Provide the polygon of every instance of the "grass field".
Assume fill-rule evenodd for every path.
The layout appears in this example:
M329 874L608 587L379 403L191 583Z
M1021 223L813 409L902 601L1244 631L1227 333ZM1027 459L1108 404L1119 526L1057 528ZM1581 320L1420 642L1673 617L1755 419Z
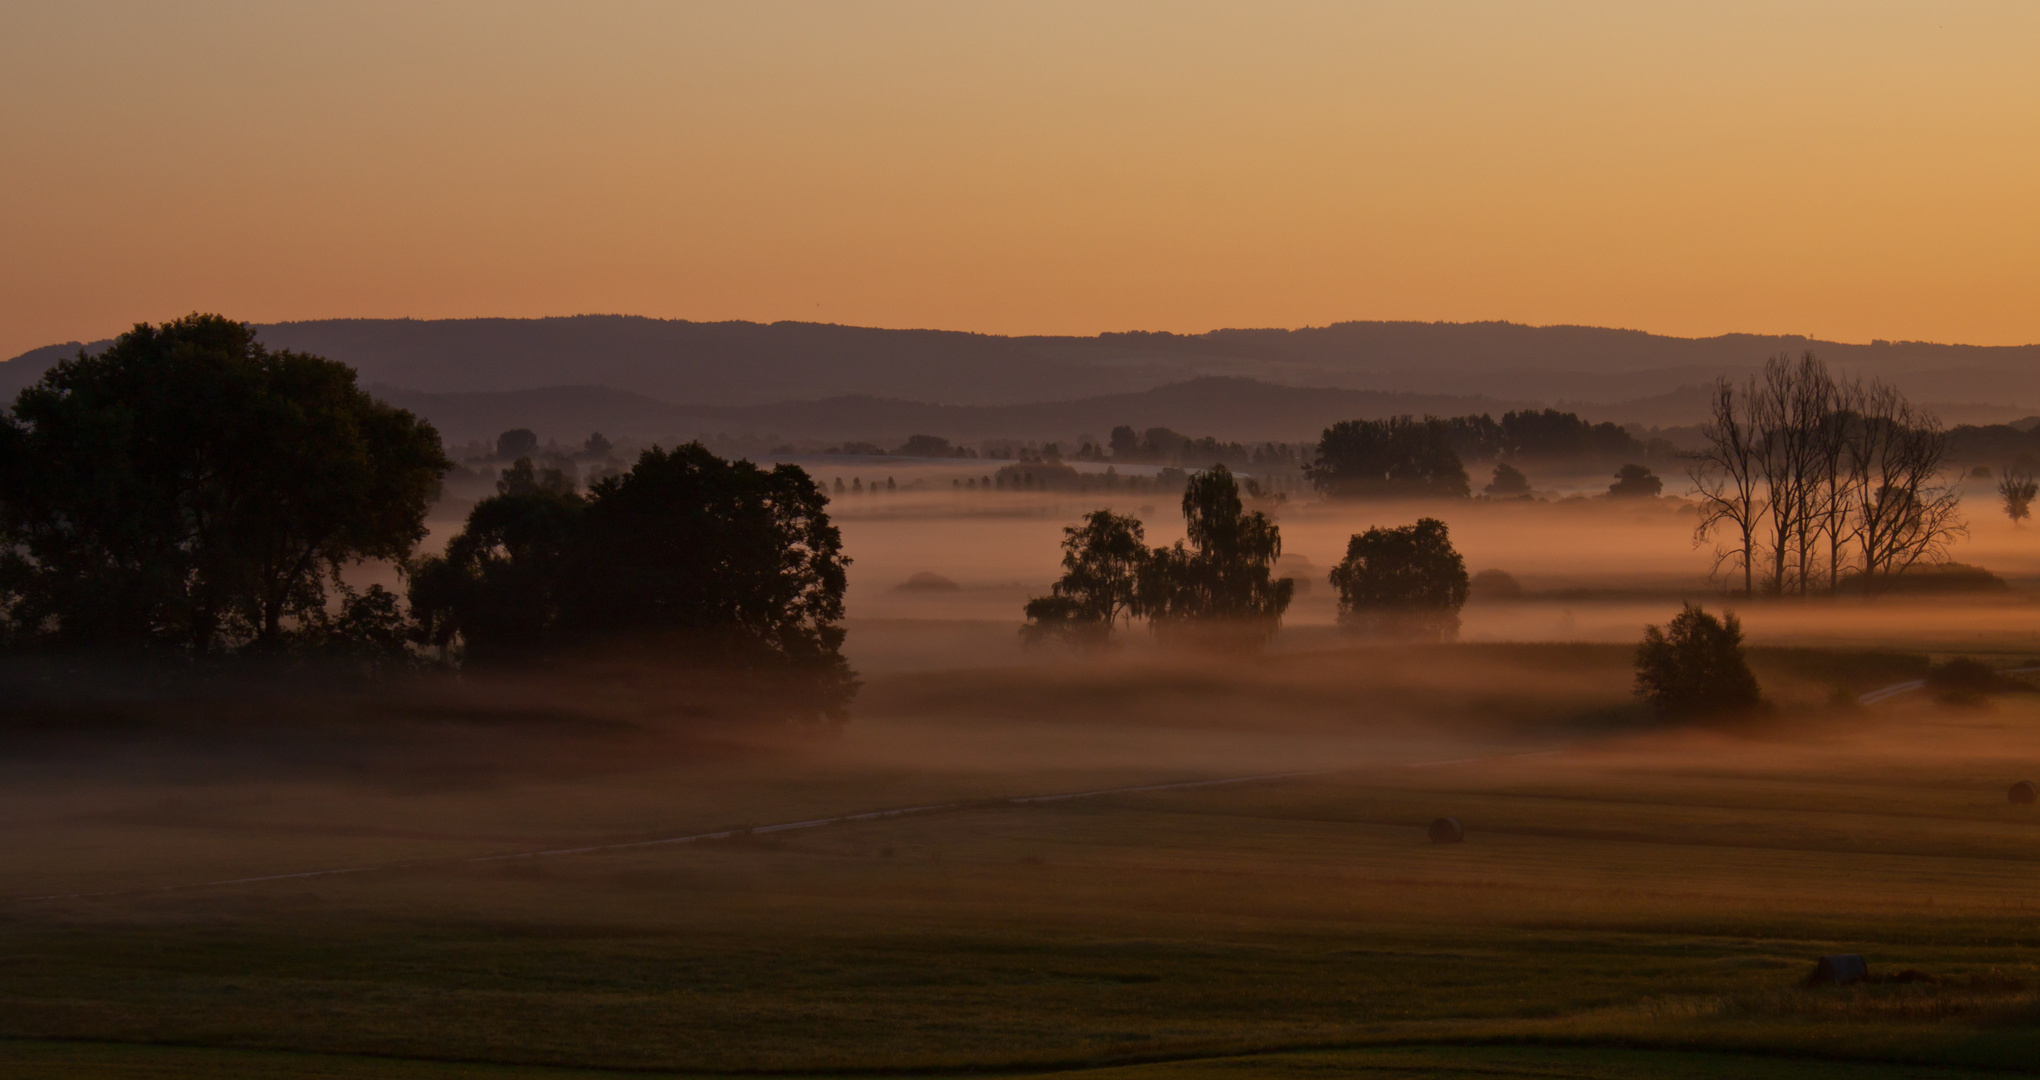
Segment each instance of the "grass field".
M2007 804L2006 784L2040 772L2040 705L2024 694L1965 709L1912 699L1865 711L1817 708L1832 686L1865 687L1916 660L1775 652L1758 658L1786 707L1769 723L1731 731L1661 730L1632 711L1621 648L1466 648L1278 657L1230 680L1150 662L1070 668L1051 678L1004 669L875 677L858 723L832 742L771 745L543 725L313 728L253 750L140 728L18 741L0 776L0 983L0 1076L494 1077L654 1073L921 1074L1082 1072L1142 1078L1279 1076L1956 1076L2027 1069L2040 1057L2040 935L2032 889L2040 859L2040 809ZM475 856L645 839L933 802L928 812L687 844L485 862ZM1838 989L1799 985L1817 955L1848 950L1912 980ZM1300 772L1282 779L1016 804L1006 797L1260 773ZM1446 813L1468 824L1466 844L1431 846L1422 826ZM349 866L361 873L184 888L202 882Z

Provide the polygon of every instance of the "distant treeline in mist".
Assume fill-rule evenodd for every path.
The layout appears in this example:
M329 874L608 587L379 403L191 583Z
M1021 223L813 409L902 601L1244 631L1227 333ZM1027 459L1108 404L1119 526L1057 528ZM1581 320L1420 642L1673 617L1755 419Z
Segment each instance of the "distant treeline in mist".
M442 478L452 467L432 426L363 392L345 364L261 345L247 326L216 315L196 315L157 326L139 325L101 351L56 363L0 416L0 641L12 653L164 661L187 667L336 665L367 673L437 665L506 666L629 648L663 663L770 672L779 696L800 714L838 718L857 683L840 654L845 559L821 489L802 469L726 462L698 445L642 452L628 469L616 468L607 439L595 434L579 450L596 469L585 495L563 471L532 462L537 440L529 430L504 433L496 451L512 460L442 556L413 560ZM406 593L350 586L345 571L368 560L393 564L410 580Z
M1449 418L1400 416L1382 420L1355 420L1336 423L1325 431L1304 471L1320 494L1337 498L1461 498L1473 494L1464 462L1494 463L1494 480L1485 490L1491 497L1527 496L1531 484L1520 467L1535 465L1570 471L1585 466L1607 466L1628 460L1625 468L1641 471L1621 474L1610 494L1658 494L1658 487L1636 490L1641 477L1649 474L1635 459L1676 455L1668 443L1647 445L1613 423L1592 424L1571 413L1548 410L1508 412L1498 421L1485 414ZM1621 477L1636 476L1626 487Z

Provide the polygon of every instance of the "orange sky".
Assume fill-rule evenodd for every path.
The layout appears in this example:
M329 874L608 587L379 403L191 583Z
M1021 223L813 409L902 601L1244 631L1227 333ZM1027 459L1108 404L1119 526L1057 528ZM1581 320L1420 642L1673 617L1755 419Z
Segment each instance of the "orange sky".
M0 355L205 308L256 321L332 316L536 315L599 312L1035 332L1291 325L1383 318L1589 323L1696 336L1734 330L1994 343L2040 340L2040 4L1410 4L976 3L168 4L71 1L0 6Z

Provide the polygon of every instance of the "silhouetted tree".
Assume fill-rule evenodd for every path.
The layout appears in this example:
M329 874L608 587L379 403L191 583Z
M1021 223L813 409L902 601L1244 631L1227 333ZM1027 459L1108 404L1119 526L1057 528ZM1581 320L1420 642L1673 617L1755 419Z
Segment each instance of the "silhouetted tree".
M0 428L0 523L7 553L0 560L0 596L17 641L96 649L171 648L201 654L244 647L269 652L316 643L342 566L363 559L406 559L425 532L424 515L449 464L431 426L364 393L350 367L313 356L263 348L247 326L216 315L195 315L158 326L138 325L100 353L61 362L21 393Z
M1064 528L1063 576L1051 587L1050 595L1029 599L1025 611L1028 622L1022 628L1023 638L1030 643L1058 640L1087 646L1106 643L1120 620L1140 614L1138 591L1141 571L1149 557L1141 521L1102 509L1087 513L1081 523Z
M1110 435L1110 447L1113 459L1124 462L1136 460L1139 456L1140 440L1138 432L1129 425L1121 425L1113 428Z
M897 451L899 455L915 457L945 458L954 456L956 450L947 439L935 435L918 434L908 437Z
M1470 580L1468 592L1469 599L1484 601L1510 601L1523 599L1525 591L1519 581L1507 571L1491 568L1474 574Z
M1483 489L1485 494L1493 498L1513 498L1526 495L1531 491L1531 486L1525 474L1509 463L1498 463L1493 470L1491 482Z
M412 575L408 596L424 642L446 652L459 640L467 659L482 664L520 659L566 644L569 638L562 623L566 592L575 587L576 558L585 501L570 490L499 481L500 494L475 505L462 531L450 540L443 555L423 558Z
M1858 586L1875 591L1912 566L1945 558L1948 543L1966 531L1958 515L1960 488L1946 474L1950 440L1935 418L1913 407L1898 390L1881 384L1841 383L1809 352L1796 359L1776 356L1742 385L1718 381L1705 434L1710 444L1691 471L1703 503L1696 539L1722 535L1733 541L1718 548L1717 569L1740 567L1743 591L1807 592L1822 582L1833 591L1848 572L1861 576Z
M1701 514L1694 533L1695 544L1714 536L1732 537L1733 544L1717 542L1714 573L1718 575L1740 570L1744 595L1753 595L1758 533L1766 506L1761 491L1762 418L1755 414L1753 387L1741 393L1729 379L1718 379L1710 399L1710 418L1701 429L1709 445L1694 461L1689 472L1701 497Z
M1219 623L1261 639L1274 632L1293 595L1294 581L1271 578L1271 569L1281 553L1280 529L1262 513L1245 511L1238 483L1228 468L1222 465L1189 476L1182 499L1188 542L1154 550L1142 567L1138 603L1160 630Z
M530 495L535 494L572 495L577 487L575 481L558 468L535 469L530 458L521 456L499 475L496 486L500 495Z
M671 451L646 450L628 472L596 482L584 498L547 490L497 496L478 505L442 560L427 560L414 581L413 603L439 643L460 639L476 662L515 662L542 651L628 645L661 650L670 661L767 672L798 710L839 720L857 682L840 652L845 570L840 534L824 512L828 497L806 472L787 463L766 471L747 461L727 462L696 442Z
M1456 638L1460 624L1458 613L1468 597L1469 579L1462 558L1450 542L1446 524L1428 516L1411 525L1394 528L1374 528L1351 537L1345 558L1330 573L1330 582L1339 593L1340 621L1347 627L1374 636L1411 638L1436 641Z
M519 428L506 431L500 434L497 441L496 458L500 460L511 460L529 456L537 451L539 444L537 435L532 430Z
M1662 480L1641 464L1626 464L1616 473L1615 482L1608 488L1608 494L1615 498L1642 498L1657 497L1662 491Z
M1686 604L1665 629L1648 625L1635 657L1636 692L1661 714L1671 716L1717 715L1748 711L1762 705L1760 688L1743 655L1741 622L1731 613L1719 620L1696 605Z
M1945 476L1948 454L1947 434L1936 418L1915 408L1896 389L1875 384L1861 395L1860 419L1849 428L1846 463L1852 478L1849 490L1854 496L1852 515L1861 573L1872 588L1922 562L1934 562L1945 558L1947 545L1967 531L1959 516L1960 487Z
M590 434L584 442L582 453L589 458L598 459L606 459L610 455L614 448L610 440L598 431Z
M2036 495L2040 495L2040 486L2031 475L2017 470L2008 469L2000 478L1997 486L2006 514L2015 525L2020 524L2030 516L2030 506Z
M1446 421L1430 416L1421 421L1405 416L1383 421L1356 420L1337 423L1323 432L1314 461L1305 471L1318 492L1330 497L1373 498L1408 497L1466 497L1471 493L1467 474L1452 444L1452 429Z
M1540 411L1526 410L1506 413L1499 424L1501 452L1518 459L1614 459L1641 454L1645 448L1621 426L1610 422L1591 424L1574 413L1545 409Z
M1488 414L1457 416L1448 420L1451 443L1456 453L1465 461L1483 462L1492 461L1506 452L1507 444L1504 428Z

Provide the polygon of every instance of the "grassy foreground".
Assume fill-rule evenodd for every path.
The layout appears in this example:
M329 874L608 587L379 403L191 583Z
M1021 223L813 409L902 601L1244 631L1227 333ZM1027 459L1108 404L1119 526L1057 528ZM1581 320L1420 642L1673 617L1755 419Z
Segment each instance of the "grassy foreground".
M1517 740L1421 749L1365 731L1268 737L1202 731L1209 759L1139 768L1140 749L1196 740L1144 728L1112 743L1094 729L880 718L827 753L687 755L620 746L614 758L475 773L342 765L137 765L119 776L47 761L9 767L0 863L7 896L94 893L0 907L0 1076L556 1076L591 1072L853 1074L1086 1071L1145 1078L1353 1073L1374 1076L1955 1076L2029 1069L2040 1056L2040 932L2031 893L2040 852L2040 810L2006 804L2005 784L2040 768L2040 709L2010 697L1978 710L1909 703L1882 712L1789 718L1774 730L1724 734L1538 729ZM943 811L696 844L474 864L462 857L937 800L984 799ZM1271 770L1287 763L1330 770L1273 781L1014 805L985 797ZM1799 986L1816 955L1845 950L1913 980L1835 990ZM161 888L227 877L409 861L411 868L196 888ZM1468 823L1465 845L1430 846L1421 826L1444 813Z

